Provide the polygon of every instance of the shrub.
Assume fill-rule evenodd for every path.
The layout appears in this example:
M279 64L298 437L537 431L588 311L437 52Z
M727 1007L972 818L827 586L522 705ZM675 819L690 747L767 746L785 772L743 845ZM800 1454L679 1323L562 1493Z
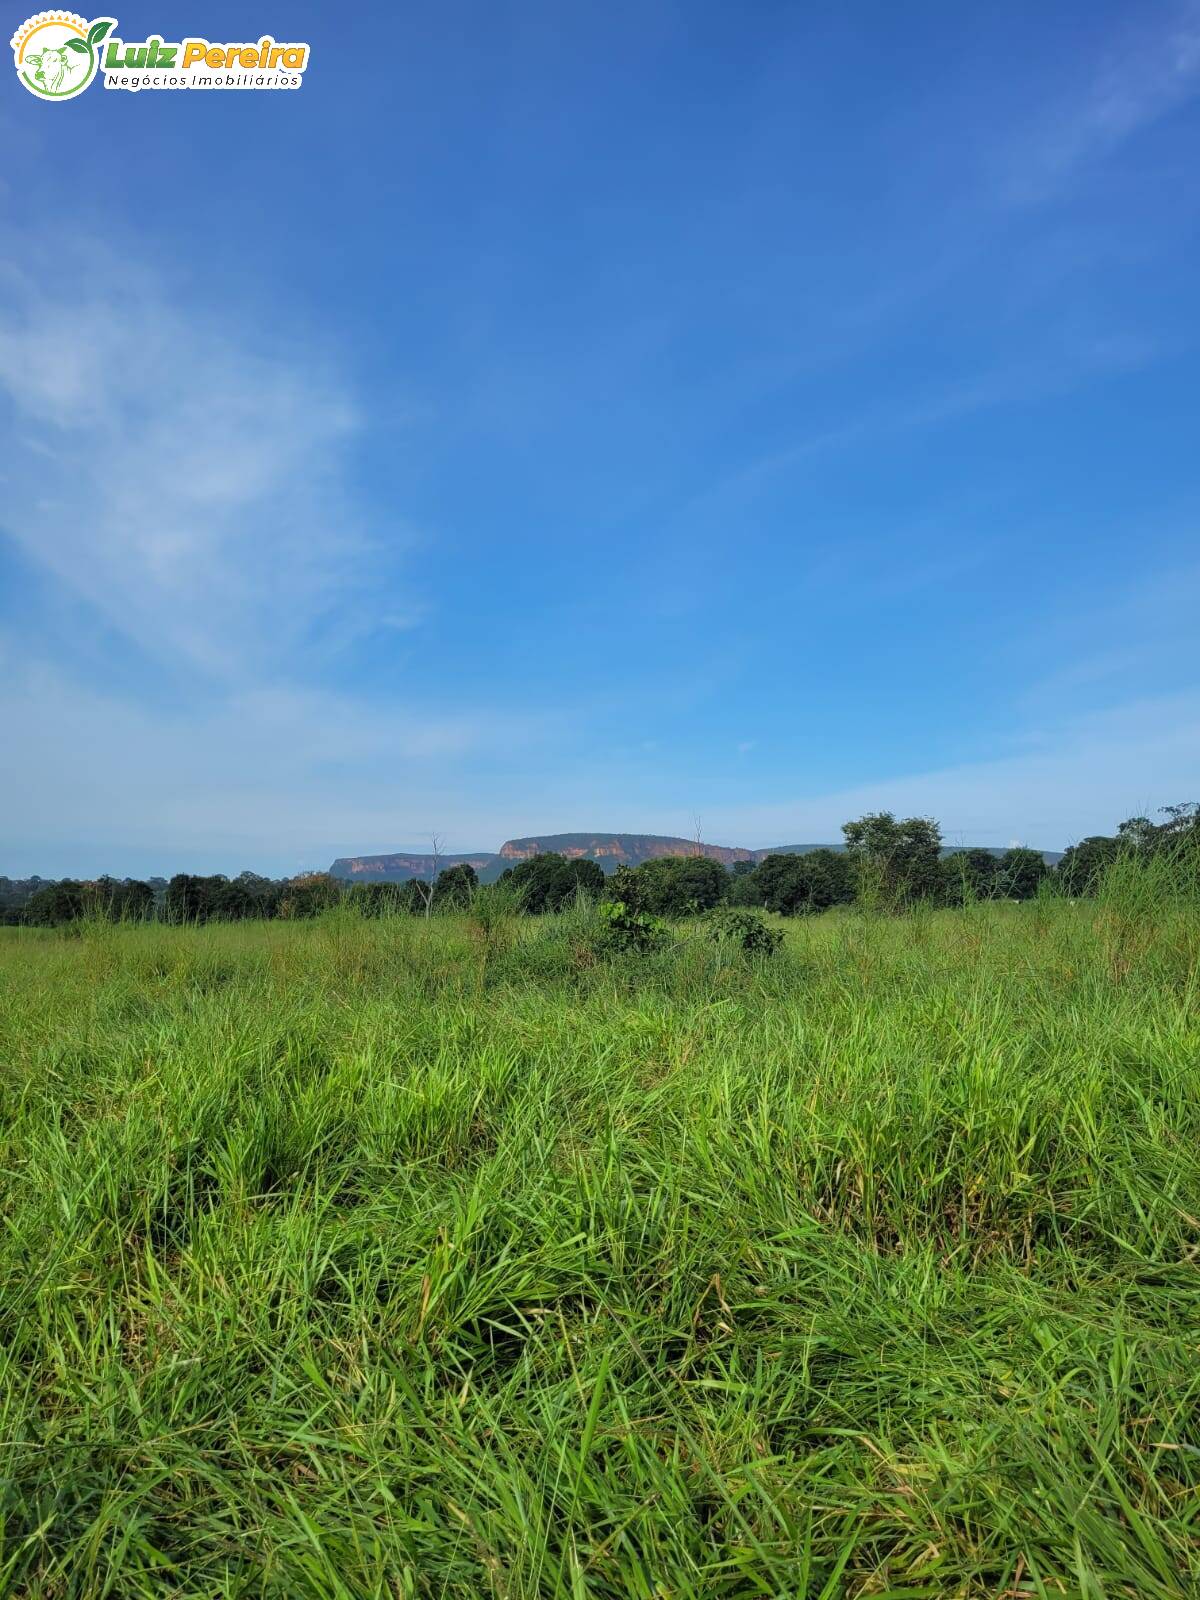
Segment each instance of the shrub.
M779 949L783 941L782 931L769 925L760 914L750 909L726 906L709 912L705 920L712 942L722 945L733 945L745 953L756 955L771 955Z
M515 941L515 919L522 909L520 892L513 890L510 883L500 882L478 888L471 899L469 909L469 922L483 968L510 949Z
M645 903L645 892L646 880L639 870L626 864L618 866L608 882L606 899L613 902L622 902L630 911L642 911L648 909Z
M661 948L669 938L661 920L646 912L635 910L623 901L602 901L597 908L598 927L597 946L603 954L644 953Z

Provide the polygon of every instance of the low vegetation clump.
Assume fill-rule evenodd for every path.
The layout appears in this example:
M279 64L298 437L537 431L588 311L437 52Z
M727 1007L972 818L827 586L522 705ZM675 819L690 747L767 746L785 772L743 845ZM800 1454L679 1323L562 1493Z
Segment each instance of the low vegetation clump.
M595 947L600 954L641 954L660 949L667 943L668 935L664 923L658 918L619 899L606 899L597 905L597 923Z
M705 923L710 937L716 944L731 946L748 955L772 955L782 946L784 935L782 929L771 925L761 914L744 908L721 906L708 913Z
M313 917L176 926L83 917L66 930L9 928L0 942L0 1593L35 1596L501 1597L514 1600L1028 1596L1173 1600L1200 1591L1200 920L1194 889L1151 856L1100 870L1086 902L1052 896L875 914L856 908L780 921L756 909L668 925L636 906L602 913L578 893L557 916L524 916L510 884L433 917L379 915L342 902Z

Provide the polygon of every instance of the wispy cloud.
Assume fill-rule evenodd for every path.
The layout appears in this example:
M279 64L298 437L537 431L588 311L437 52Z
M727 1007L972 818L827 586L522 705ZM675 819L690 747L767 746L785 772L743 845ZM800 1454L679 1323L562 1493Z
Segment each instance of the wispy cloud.
M288 871L351 849L417 842L431 827L458 836L467 763L535 743L547 719L477 702L407 704L393 674L386 694L368 679L356 693L331 688L330 653L361 631L419 627L425 604L405 580L403 564L413 539L399 514L374 527L355 489L367 423L352 382L294 331L304 320L280 306L277 326L250 304L201 303L168 274L94 244L36 258L0 258L0 526L55 595L71 597L65 614L101 618L107 643L95 658L114 670L89 682L55 606L44 629L14 617L0 644L0 716L8 755L27 781L0 796L0 830L20 854L0 870L96 871L250 864ZM112 633L125 637L141 673L113 668Z
M1047 668L1026 681L1016 698L1016 709L1032 721L1042 721L1049 713L1083 712L1111 700L1134 701L1166 684L1185 685L1196 681L1195 643L1196 617L1200 612L1200 563L1179 561L1157 571L1146 558L1170 538L1177 550L1190 550L1195 542L1196 509L1185 508L1158 523L1142 521L1130 538L1131 549L1137 546L1143 565L1135 560L1089 598L1087 589L1080 584L1072 609L1058 608L1049 637L1043 616L1004 643L1005 672L1015 680L1043 661Z
M1004 362L882 403L875 402L854 416L809 433L780 448L756 457L696 497L686 509L692 512L752 493L776 477L838 452L847 452L909 433L950 425L983 411L1040 404L1099 379L1117 377L1150 365L1161 353L1151 339L1131 334L1110 333L1102 337L1063 338L1027 359Z
M1133 13L1139 19L1110 44L1086 81L1051 111L1035 118L1017 146L1008 183L1008 199L1022 204L1045 199L1087 163L1099 159L1200 92L1200 5L1191 0L1187 4L1172 7L1165 16L1156 7Z
M336 853L417 845L433 829L467 849L489 844L496 818L493 795L464 776L474 759L524 758L558 726L552 716L493 707L467 713L368 706L350 696L319 690L260 688L217 694L169 709L79 683L51 666L27 660L23 649L0 637L0 718L9 762L24 775L19 791L9 785L1 801L9 854L0 871L74 872L262 868L280 871L326 865Z
M322 626L373 623L372 594L387 594L386 621L391 627L411 616L391 585L365 582L393 562L407 539L401 526L373 536L346 485L346 460L362 419L348 385L284 327L263 326L246 307L189 302L151 269L93 247L1 263L4 309L0 313L0 395L9 410L0 525L33 561L97 609L111 625L160 658L229 681L277 669Z

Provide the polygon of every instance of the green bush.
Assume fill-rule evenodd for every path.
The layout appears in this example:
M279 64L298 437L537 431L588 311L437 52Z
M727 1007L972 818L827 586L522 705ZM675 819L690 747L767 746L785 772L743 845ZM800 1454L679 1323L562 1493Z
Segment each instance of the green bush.
M783 941L783 932L767 923L761 914L751 909L725 906L717 908L707 914L705 921L711 940L720 945L732 945L745 953L755 955L772 955L779 949Z
M596 911L598 926L597 946L603 954L645 953L662 948L669 937L662 921L649 913L635 910L622 900L601 902Z

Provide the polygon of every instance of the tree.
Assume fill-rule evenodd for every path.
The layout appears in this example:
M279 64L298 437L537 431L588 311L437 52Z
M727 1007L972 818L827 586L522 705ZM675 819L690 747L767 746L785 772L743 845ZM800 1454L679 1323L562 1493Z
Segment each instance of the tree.
M886 906L899 907L922 898L937 898L943 880L940 867L941 833L939 825L933 819L914 817L898 820L889 811L869 814L843 825L846 847L859 872L861 884L876 886Z
M24 908L22 920L33 925L56 926L91 916L114 920L143 920L153 909L154 896L149 884L136 880L117 880L107 875L95 880L84 881L65 879L39 888L30 898Z
M261 914L255 898L249 886L239 878L225 884L214 898L214 913L224 920L241 920L254 917Z
M1200 801L1160 807L1160 812L1168 819L1158 827L1160 836L1172 844L1181 842L1191 846L1200 846Z
M1040 852L1024 847L1014 847L1006 852L999 862L996 877L996 892L1003 897L1016 900L1028 900L1036 897L1039 886L1050 870Z
M952 852L941 860L940 867L943 881L944 897L948 904L960 904L991 898L997 891L997 878L999 858L986 849L976 847Z
M644 863L633 871L639 881L637 893L641 908L658 917L679 918L699 914L711 909L723 900L727 889L728 876L720 862L698 855L683 857L659 857Z
M154 892L149 883L134 879L125 879L115 885L111 901L111 914L115 919L141 921L149 919L154 911Z
M423 901L419 901L413 890L413 881L403 883L381 882L355 883L346 894L346 902L365 917L377 917L405 914L416 914L423 909Z
M1158 830L1148 817L1138 816L1124 820L1118 827L1117 837L1122 846L1138 851L1150 850L1155 843Z
M826 848L801 854L768 855L758 866L753 876L760 903L768 909L786 916L813 914L837 904L849 903L854 897L853 865L847 855Z
M1119 838L1108 836L1089 836L1067 848L1058 864L1057 875L1064 890L1071 896L1085 896L1094 893L1104 869L1120 854L1122 847Z
M227 890L229 880L223 875L202 876L187 874L175 874L168 884L164 899L164 907L168 920L175 922L203 922L220 915L221 901Z
M751 862L736 862L728 877L726 888L726 900L731 905L741 907L762 906L763 898L759 873L759 863Z
M522 910L530 915L559 913L573 902L580 891L597 898L605 894L606 886L603 871L595 861L587 858L567 858L556 852L540 852L523 860L502 874L501 881L508 883L520 894Z
M469 905L479 885L476 870L468 863L461 863L440 872L434 885L433 899L440 910L465 910Z
M286 883L279 905L278 914L280 918L293 919L313 917L339 903L342 891L339 882L328 873L300 874Z
M64 879L38 889L29 899L24 909L24 920L32 925L50 927L76 920L85 914L85 885L77 880Z
M417 892L420 896L423 904L423 913L426 918L430 916L432 909L439 863L441 855L441 838L436 832L430 835L431 847L431 867L428 881L421 879L411 880L418 885Z
M238 920L249 918L270 918L277 914L284 886L251 871L245 869L215 894L215 914L225 919Z
M1160 807L1159 812L1167 820L1157 824L1143 816L1129 818L1118 826L1117 838L1122 845L1144 854L1200 843L1200 806L1194 802Z

